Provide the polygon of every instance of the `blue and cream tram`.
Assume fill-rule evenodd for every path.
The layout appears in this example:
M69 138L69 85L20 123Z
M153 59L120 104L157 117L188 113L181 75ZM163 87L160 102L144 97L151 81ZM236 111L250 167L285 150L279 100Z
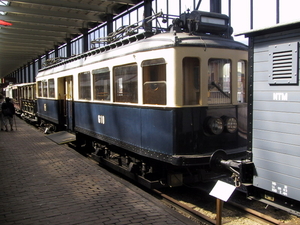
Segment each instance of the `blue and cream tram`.
M247 141L247 101L246 96L247 68L247 47L232 38L227 16L206 12L194 11L190 13L182 14L180 18L174 19L173 24L167 32L155 34L151 32L140 33L111 43L53 65L48 66L40 71L37 76L37 102L38 116L60 128L76 133L78 140L93 148L93 154L101 162L128 173L134 174L145 180L159 180L159 183L171 186L181 185L190 181L200 181L212 176L207 176L211 155L218 150L224 152L230 159L239 159L245 157Z

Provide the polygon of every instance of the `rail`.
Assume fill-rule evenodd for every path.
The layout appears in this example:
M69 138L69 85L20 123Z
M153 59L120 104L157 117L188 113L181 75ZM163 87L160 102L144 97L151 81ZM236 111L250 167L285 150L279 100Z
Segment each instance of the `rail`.
M217 220L210 217L180 202L174 198L169 196L158 190L154 189L154 193L159 196L162 200L164 202L171 207L174 208L190 218L195 221L207 224L217 224ZM284 223L278 220L257 211L241 205L237 203L231 202L230 201L223 205L227 208L230 208L235 211L237 211L237 210L243 214L243 216L253 221L257 221L261 223L261 224L282 225L286 225L286 223Z

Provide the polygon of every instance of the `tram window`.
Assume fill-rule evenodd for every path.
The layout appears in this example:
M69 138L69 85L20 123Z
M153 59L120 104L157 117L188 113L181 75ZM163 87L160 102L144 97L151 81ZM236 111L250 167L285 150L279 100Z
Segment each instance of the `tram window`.
M42 97L42 82L40 81L38 81L38 96L41 97Z
M12 94L11 92L12 96L10 96L14 99L17 99L18 101L18 89L12 89ZM22 97L23 96L19 96L20 100Z
M143 61L142 65L143 69L143 103L146 104L150 104L165 105L166 103L166 64L164 59L155 59L151 60Z
M86 72L79 73L79 99L90 100L91 100L91 82L90 71Z
M34 88L33 90L33 85L30 85L28 88L28 99L31 100L33 99L33 92Z
M199 71L200 67L200 62L198 58L189 57L185 57L183 60L183 95L184 105L192 105L199 104L200 92L200 75Z
M20 95L19 98L22 99L26 99L26 94L25 90L26 92L25 88L22 88L22 86L19 90ZM18 101L18 96L12 95L15 96L15 97ZM15 92L18 93L18 92L19 91Z
M246 78L245 74L246 68L246 62L242 60L238 62L238 69L237 73L238 85L237 95L237 99L239 103L245 103L246 101Z
M114 67L114 101L117 102L124 102L137 103L138 101L137 77L137 66L136 64L132 64L130 65Z
M94 93L94 98L95 100L108 101L110 100L110 75L109 68L105 67L107 68L96 69L98 70L93 70L93 75Z
M29 90L30 90L30 86L26 86L24 89L24 99L30 100L28 99L30 99L30 95Z
M43 81L42 83L43 97L47 97L48 96L48 92L47 94L48 90L47 85L47 81Z
M28 97L27 92L27 87L26 86L22 88L21 89L21 94L22 92L21 97L22 99L26 99L27 101Z
M27 96L28 94L27 99L32 100L33 99L32 94L32 86L29 86L27 89Z
M210 59L208 65L208 104L226 104L231 103L231 61L228 59Z
M22 92L21 96L22 94L21 98L27 100L28 99L27 88L26 86L21 88L21 94Z
M49 97L51 98L55 98L55 92L54 79L50 79L48 80L49 90Z
M24 88L24 98L26 99L30 99L30 96L29 92L30 86L28 86Z
M30 100L34 100L36 97L36 92L35 91L36 87L37 86L33 85L31 87L30 85L29 94L29 98Z

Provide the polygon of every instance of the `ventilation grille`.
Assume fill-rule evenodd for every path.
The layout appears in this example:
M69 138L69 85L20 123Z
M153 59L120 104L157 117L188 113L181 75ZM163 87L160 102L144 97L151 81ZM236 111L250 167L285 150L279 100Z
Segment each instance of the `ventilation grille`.
M298 82L298 42L294 42L296 43L283 44L279 45L269 46L269 84L297 84Z

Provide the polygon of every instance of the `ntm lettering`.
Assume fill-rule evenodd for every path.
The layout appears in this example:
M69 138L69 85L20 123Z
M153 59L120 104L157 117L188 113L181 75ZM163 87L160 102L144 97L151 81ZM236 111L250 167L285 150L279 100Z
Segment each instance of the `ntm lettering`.
M287 101L288 99L288 93L273 93L273 100L282 101Z

